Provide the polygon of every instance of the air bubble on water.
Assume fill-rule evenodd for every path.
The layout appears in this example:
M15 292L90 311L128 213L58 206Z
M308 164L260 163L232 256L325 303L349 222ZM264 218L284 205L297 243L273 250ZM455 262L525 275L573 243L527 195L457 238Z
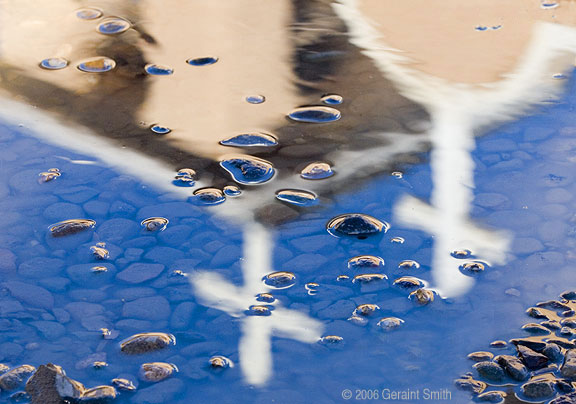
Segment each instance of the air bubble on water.
M355 213L340 215L330 220L326 226L328 232L335 237L355 237L359 239L364 239L370 236L376 235L387 232L390 227L388 223L379 220L371 216L364 214Z
M219 143L224 146L241 147L268 147L277 146L278 142L276 138L272 135L259 132L261 133L248 133L237 135L221 141Z
M321 102L327 105L338 105L342 103L343 101L343 97L339 95L335 94L326 94L328 95L324 95L321 99Z
M403 260L398 264L398 268L403 269L418 269L420 268L420 264L416 261L412 260Z
M393 283L393 285L403 289L416 289L421 288L425 286L425 282L419 278L407 276L406 276L396 279Z
M277 271L279 272L274 272L267 275L263 278L264 283L270 287L277 289L285 289L293 286L296 281L296 277L293 273L285 271Z
M150 130L154 133L159 135L163 135L168 134L171 132L171 129L165 126L155 124L151 126L150 125Z
M144 68L147 74L157 76L161 76L172 75L174 71L171 67L157 64L147 64Z
M150 232L159 232L165 230L166 227L169 222L169 220L165 218L161 217L151 217L146 219L142 220L141 224L144 228L146 230Z
M303 190L291 189L285 189L277 191L276 198L281 201L295 205L304 207L313 206L318 204L318 200L317 196L313 193L308 191Z
M52 181L56 179L61 176L61 172L56 168L52 168L44 172L39 173L39 177L38 181L41 183L44 183Z
M373 314L381 308L379 306L375 304L362 304L358 306L355 308L353 315L360 316L368 316Z
M228 185L223 188L223 191L226 196L232 197L236 197L241 195L242 191L237 186L233 185Z
M240 157L228 158L220 161L220 165L228 172L236 182L246 185L255 185L267 182L273 178L275 174L275 170L272 164L265 160L253 157L245 156Z
M351 270L355 270L376 269L381 268L386 264L383 258L377 256L367 255L362 255L360 256L356 256L348 260L347 267Z
M312 180L318 180L328 178L334 175L334 172L329 164L324 162L314 162L309 164L300 172L300 176L305 179Z
M76 66L78 69L84 72L91 73L100 73L107 72L115 68L117 62L107 57L100 56L85 60Z
M131 23L123 18L117 17L110 17L103 20L98 24L97 29L98 32L105 35L115 35L120 34L126 31L131 28Z
M47 58L43 60L39 64L41 68L48 70L58 70L63 69L67 67L69 63L66 59L58 57L54 57L50 58Z
M258 293L260 294L256 295L256 300L260 302L272 303L276 300L274 296L272 294L268 293Z
M214 356L209 359L209 364L212 368L221 369L232 368L234 365L232 361L226 357L218 355L219 356Z
M220 189L209 187L203 188L194 191L193 196L193 201L201 205L218 205L225 202L226 198L224 194Z
M96 223L94 220L88 219L70 219L53 224L49 229L51 233L54 237L60 237L75 234L88 229L93 229Z
M398 328L403 325L405 321L399 318L395 317L386 317L378 321L377 326L383 330L386 331L390 331L394 330Z
M219 60L217 57L207 56L205 57L201 57L188 59L186 62L190 65L195 66L204 66L211 65L215 63Z
M288 117L293 120L298 122L313 123L325 123L337 121L341 118L341 112L331 107L319 106L308 106L306 107L300 107L295 109L288 114Z
M251 95L246 97L245 98L246 102L250 103L251 104L260 104L265 102L265 96L261 95Z
M376 281L386 280L389 278L384 274L375 273L372 273L368 274L362 274L354 276L354 277L352 281L354 283L368 283Z
M173 182L174 185L181 186L185 186L189 187L195 184L197 174L195 170L188 168L183 168L178 171Z
M94 20L100 18L103 14L103 13L100 9L94 8L82 8L77 10L76 9L76 14L77 18L85 20Z

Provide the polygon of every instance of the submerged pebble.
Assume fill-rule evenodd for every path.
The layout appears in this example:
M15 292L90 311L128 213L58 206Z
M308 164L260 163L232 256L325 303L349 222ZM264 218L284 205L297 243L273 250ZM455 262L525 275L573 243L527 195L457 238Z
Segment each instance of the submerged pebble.
M378 269L382 268L386 264L383 258L376 256L366 255L362 255L358 256L349 259L347 265L348 269L353 270Z
M22 365L14 368L0 375L0 388L3 390L7 390L9 391L14 390L20 387L33 375L36 370L35 366L27 365Z
M291 189L286 189L277 191L276 196L277 199L284 202L299 206L307 207L316 205L318 204L318 200L317 196L313 193L308 191L303 190Z
M394 286L397 286L403 289L416 289L421 288L425 286L425 282L419 278L407 276L397 278L393 283Z
M66 59L58 57L54 57L50 58L46 58L40 62L40 67L47 70L58 70L63 69L67 67L69 63Z
M161 217L151 217L146 219L145 219L141 222L141 226L143 226L144 227L146 231L153 232L160 232L165 230L169 221L168 219Z
M319 106L309 106L297 108L292 111L288 114L288 117L293 120L298 122L313 123L326 123L336 121L341 118L341 113L337 110L333 108L329 107Z
M141 365L140 372L140 376L143 380L151 382L158 382L166 379L172 375L173 373L178 372L178 368L173 364L162 362L153 362L151 363L145 363Z
M78 69L84 72L91 73L100 73L107 72L115 68L116 64L114 60L107 57L103 57L99 56L101 57L96 57L85 60L76 66Z
M475 352L468 354L467 358L476 362L489 361L495 356L491 352L481 351L477 351L479 352Z
M82 231L94 228L96 221L89 219L71 219L69 220L61 221L51 226L49 230L54 237L61 237L78 233Z
M221 160L220 164L232 177L238 183L246 185L255 185L265 183L272 179L275 173L273 165L269 162L265 160L253 157L244 156L242 157L232 158Z
M359 315L366 316L371 315L376 311L380 309L381 308L377 305L373 304L362 304L358 306L357 306L353 314L355 315Z
M187 59L186 63L192 66L204 66L211 65L215 63L219 60L217 57L207 56L206 57L202 57Z
M159 76L161 76L172 75L174 71L171 67L163 65L155 64L147 64L144 68L145 72L150 75Z
M385 280L389 279L388 278L385 274L379 274L375 273L373 274L362 274L354 276L353 280L351 281L354 283L368 283L376 281Z
M332 219L327 223L326 227L329 233L336 237L342 237L351 236L360 239L364 239L371 236L387 232L390 227L388 223L379 220L371 216L363 214L343 214Z
M96 8L83 8L76 10L76 15L79 19L88 20L92 20L100 18L103 14L101 10Z
M270 134L262 133L245 133L228 138L219 142L220 144L225 146L242 147L268 147L277 146L278 142L276 138Z
M263 278L265 284L276 289L283 289L288 288L294 285L296 281L296 277L293 273L285 271L277 271L279 272L274 272L267 275Z
M121 342L120 347L122 352L129 354L141 354L156 351L176 344L176 339L172 334L151 332L149 333L142 333L134 335Z
M98 24L97 29L98 32L105 35L115 35L120 34L126 31L131 28L131 23L123 18L115 17L111 17L103 20Z
M301 170L300 175L302 178L310 180L318 180L328 178L334 175L334 172L329 164L324 162L315 162L308 164L305 168Z
M201 205L217 205L225 202L226 198L224 194L220 189L208 187L209 188L204 188L198 189L193 193L194 201Z
M410 293L409 298L411 300L417 304L423 306L423 305L427 305L433 302L434 301L434 297L435 295L433 291L428 289L420 288Z

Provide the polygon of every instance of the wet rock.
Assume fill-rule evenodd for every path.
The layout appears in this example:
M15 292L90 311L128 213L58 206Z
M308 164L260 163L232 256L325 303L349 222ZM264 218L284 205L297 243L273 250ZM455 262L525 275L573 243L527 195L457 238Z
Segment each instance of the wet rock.
M61 367L51 364L47 364L45 365L40 365L38 369L26 384L26 391L29 395L31 399L31 404L63 404L64 402L56 386L56 380L57 376L65 376L64 372ZM80 396L80 391L77 395Z
M549 300L551 301L540 302L535 305L538 307L560 311L567 311L571 310L571 307L565 304L555 300Z
M523 361L529 369L537 369L543 367L548 363L548 359L546 356L539 353L527 347L522 345L518 345L517 349Z
M175 400L185 388L184 382L177 379L167 379L167 380L157 383L151 386L138 391L131 399L131 404L162 404L176 402Z
M550 361L555 362L557 362L563 359L563 355L561 350L559 346L555 344L551 343L550 342L542 352L544 355L548 357Z
M98 228L97 232L101 239L111 243L120 243L129 239L139 234L140 228L139 223L123 218L116 218L105 221Z
M55 340L64 335L66 331L64 326L59 323L52 321L34 321L34 322L29 323L39 331L42 336L48 340Z
M554 385L551 381L545 380L535 380L527 383L521 386L521 390L526 397L533 399L543 399L551 397L555 394Z
M549 329L539 324L534 323L530 323L523 326L522 329L532 334L536 334L545 335L550 333Z
M99 263L97 264L81 264L69 266L66 271L69 277L75 284L90 288L94 288L101 287L110 283L116 272L115 266L110 263ZM100 267L102 268L95 269L95 267Z
M178 372L178 368L172 364L161 362L153 362L151 363L145 363L141 365L140 371L140 375L141 379L150 382L159 382L164 380L171 376L173 373Z
M175 345L176 341L173 335L165 333L140 333L142 334L137 334L121 342L121 351L128 354L141 354L151 352L165 348L171 345Z
M564 395L563 395L552 400L549 404L576 404L576 393L572 393Z
M561 323L557 322L559 321L552 320L548 320L540 323L543 326L551 330L557 330L561 328Z
M14 390L22 386L32 375L36 370L36 368L30 365L22 365L12 369L5 373L0 376L0 388L3 390L7 390L9 391Z
M481 402L494 403L503 403L507 395L505 392L501 391L492 391L480 394L476 397L477 401Z
M514 379L518 381L522 381L526 379L529 375L529 371L519 358L515 356L507 355L499 355L494 359L496 363L503 367L510 376Z
M486 388L487 384L483 382L475 380L470 376L466 376L459 379L456 379L454 383L456 387L462 390L471 392L472 393L479 394L483 392Z
M502 367L496 363L492 362L485 361L483 362L478 362L473 366L476 370L480 376L490 381L499 382L505 379L505 373Z
M14 403L29 403L30 401L30 397L27 393L23 391L19 391L10 395L10 401Z
M561 299L562 298L568 300L576 300L576 291L565 291L560 294Z
M576 378L576 349L571 349L566 352L564 362L561 368L561 373L563 377L574 379Z
M133 383L133 382L127 379L123 378L116 378L111 381L119 390L128 391L135 391L136 387Z
M576 348L576 344L573 342L566 339L553 338L549 338L551 339L548 339L548 343L553 343L565 349L574 349Z
M41 287L18 281L9 281L1 284L2 287L8 289L10 293L14 298L27 305L45 309L52 309L54 305L54 299L51 293L47 290Z
M505 341L501 340L497 340L490 343L490 347L502 349L507 347L508 345L509 344Z
M546 347L546 343L541 341L536 341L528 339L513 339L509 341L517 346L524 346L529 348L535 351L540 352Z
M92 388L85 391L80 398L79 403L99 404L103 404L108 403L112 401L116 398L117 393L115 388L111 386L99 386Z
M12 272L16 270L16 258L15 254L11 251L6 249L0 249L0 273Z
M409 296L409 299L413 301L417 304L421 306L427 305L433 302L434 301L434 297L435 295L433 291L428 289L420 288L415 291L411 292Z
M124 304L122 312L124 317L155 321L166 320L169 318L171 312L168 300L162 296L154 296L152 297L141 298Z
M195 308L195 304L191 302L183 302L178 305L174 310L171 317L170 322L171 328L178 330L183 330L189 327L190 323L192 319L192 315Z
M43 257L35 257L22 263L18 268L18 273L27 278L40 278L58 275L65 263L63 260L55 258Z
M525 312L531 317L539 319L545 319L550 320L550 318L541 310L537 308L533 307L530 308Z
M124 270L119 273L116 277L116 279L126 282L134 284L142 283L155 278L159 276L164 270L164 265L160 264L138 263L134 263Z
M9 366L0 363L0 375L1 375L5 373L10 369Z
M559 391L563 393L571 393L576 391L576 389L573 385L569 380L560 379L556 379L556 386Z

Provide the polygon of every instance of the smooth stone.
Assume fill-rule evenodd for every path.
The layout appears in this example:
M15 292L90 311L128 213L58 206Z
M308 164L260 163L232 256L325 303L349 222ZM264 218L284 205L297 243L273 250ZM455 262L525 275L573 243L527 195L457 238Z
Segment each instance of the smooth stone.
M57 222L65 220L76 217L80 218L85 216L83 209L80 206L70 203L59 202L51 205L44 210L43 214L45 218L52 222Z
M564 362L560 370L563 377L574 379L576 378L576 349L571 349L566 352Z
M481 402L496 403L494 404L502 403L504 402L506 395L506 393L502 391L491 391L480 394L476 397L477 401Z
M142 283L155 278L159 276L164 270L165 266L160 264L138 263L134 263L124 270L119 273L116 277L116 279L126 282L134 284Z
M99 386L85 390L81 397L80 397L79 403L102 404L109 403L115 399L117 395L116 389L112 386Z
M468 391L472 393L479 394L483 392L487 388L487 384L483 382L475 380L470 376L466 376L468 377L463 377L454 381L455 386L461 390Z
M522 345L518 345L517 349L523 361L529 369L536 369L540 368L544 366L548 363L548 359L546 356L539 353L527 347Z
M105 311L104 306L98 304L86 302L73 302L68 304L64 307L72 317L76 320L80 320L83 318L101 315L103 315Z
M163 349L176 343L175 337L173 335L165 333L141 333L132 336L121 342L121 351L127 354L140 354L147 353Z
M17 258L15 254L11 251L7 249L0 249L0 273L14 272L17 268L16 263Z
M106 216L110 208L110 204L107 202L95 200L87 201L83 206L84 211L90 216L94 217L101 216Z
M339 300L334 303L323 309L317 312L317 316L321 319L327 319L331 320L342 319L346 319L351 316L354 311L356 307L355 303L349 300Z
M527 383L521 386L521 390L526 397L533 399L542 399L550 397L555 394L554 385L551 381L545 380L535 380Z
M131 399L131 403L136 404L162 404L174 402L177 398L185 389L185 383L178 379L169 379L155 384L149 387L139 390Z
M555 362L561 361L564 357L562 353L561 349L558 345L551 343L550 342L542 352L544 355L548 357L550 361Z
M324 256L319 254L301 254L283 264L282 269L287 271L291 271L306 272L306 273L320 270L329 260Z
M74 203L83 203L95 197L99 192L92 188L84 186L78 186L76 187L72 187L57 189L54 193L64 200Z
M563 395L552 400L549 404L576 404L576 393L572 393L564 395Z
M0 388L3 390L7 390L9 391L14 390L22 386L33 374L36 370L36 368L30 365L23 365L16 367L1 375L0 376Z
M26 391L29 395L31 399L30 404L63 404L63 400L56 387L56 379L57 375L65 376L63 370L58 366L49 363L45 365L40 365L38 369L26 384Z
M186 254L182 251L174 248L161 246L156 246L146 253L144 257L148 260L165 265L169 265L178 260L186 258Z
M113 264L105 262L97 262L99 263L71 265L66 271L69 277L75 284L91 288L96 288L113 283L113 278L116 273L116 269ZM96 266L108 268L105 272L95 272L91 269Z
M171 376L173 373L179 371L175 365L163 362L153 362L151 363L146 363L142 364L140 370L139 374L141 379L145 381L152 382L159 382L164 380Z
M494 356L495 355L490 352L480 351L479 352L475 352L471 353L466 357L476 362L488 361L492 360Z
M55 340L64 335L66 331L65 327L61 324L56 322L50 321L35 321L30 323L33 327L37 329L47 340Z
M24 277L29 278L35 278L52 277L58 275L66 263L62 260L57 258L41 257L35 257L22 263L18 268L18 273Z
M485 361L483 362L478 362L473 366L481 377L483 377L488 380L496 382L504 381L505 375L504 369L496 363L492 362Z
M140 230L140 225L134 221L122 218L114 218L104 222L98 227L97 232L101 239L107 242L114 243L120 243L130 239L139 234Z
M192 316L196 305L191 302L183 302L178 305L173 311L170 321L170 325L172 329L179 330L184 330L189 327L193 317Z
M0 359L2 360L13 361L17 358L24 352L24 348L19 344L12 342L6 342L0 345Z
M123 317L154 321L167 320L169 317L171 312L170 305L167 299L162 296L155 296L151 297L141 298L124 304L122 312Z
M514 379L518 381L522 381L526 379L529 375L529 371L519 358L515 356L507 355L499 355L493 360L497 363L504 368L509 375Z
M119 290L114 295L119 299L126 302L135 300L140 298L154 296L157 292L155 289L147 287L133 287L129 288L123 288Z
M1 286L9 290L10 294L16 299L29 306L42 308L45 309L52 309L54 305L54 298L49 291L41 287L17 281L9 281L1 284Z
M158 239L164 243L174 247L179 247L184 243L189 240L190 236L194 233L196 226L182 225L178 225L174 226L170 226L165 230L158 235Z
M151 329L157 325L149 321L133 319L126 319L115 322L115 329L132 332L145 329ZM159 328L163 328L160 326L159 324Z
M225 245L217 251L210 262L210 267L215 268L224 268L229 266L238 261L242 256L242 250L239 246L233 245Z

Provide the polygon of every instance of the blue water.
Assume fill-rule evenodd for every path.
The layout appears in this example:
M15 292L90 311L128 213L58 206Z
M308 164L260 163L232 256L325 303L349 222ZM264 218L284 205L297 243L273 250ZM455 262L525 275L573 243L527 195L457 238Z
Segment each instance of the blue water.
M54 363L63 367L69 376L90 387L103 384L120 375L136 381L140 363L158 361L174 363L181 372L157 385L140 381L136 394L123 393L117 403L343 403L342 390L351 389L355 401L358 389L419 391L448 389L453 403L469 403L470 394L456 390L452 381L472 368L465 355L476 350L488 350L490 341L528 335L519 328L530 319L523 312L538 301L556 298L559 293L576 285L573 275L576 226L572 214L576 192L576 121L574 114L576 83L571 79L568 92L561 101L542 108L527 117L493 130L477 140L474 217L479 223L511 231L515 237L509 261L505 266L491 266L478 276L474 288L465 296L448 300L436 299L429 307L415 307L405 292L388 286L359 285L336 280L337 275L350 274L346 262L352 257L366 254L380 256L386 261L384 271L391 281L404 274L430 281L431 236L396 224L391 212L397 198L407 193L426 199L431 191L430 168L427 164L405 167L403 179L383 174L335 198L318 209L280 227L275 235L274 269L296 273L297 285L273 293L286 307L303 312L325 323L325 335L338 335L345 339L338 345L305 344L276 336L272 343L274 376L265 388L245 386L238 366L217 373L207 367L209 357L220 353L238 364L239 323L237 318L198 303L186 278L172 273L176 269L188 274L200 270L214 271L241 286L242 229L211 215L214 209L226 209L226 203L209 209L183 202L104 165L78 165L56 156L89 161L88 157L40 142L23 128L0 126L0 191L3 216L0 238L1 295L0 300L0 362L10 365ZM326 232L325 225L334 216L350 212L365 213L392 224L388 233L364 240L335 238ZM153 331L174 333L178 344L168 349L136 357L120 353L118 342L134 334ZM96 219L96 230L60 238L51 238L47 228L57 221L74 218ZM115 278L116 274L137 262L164 266L159 276L134 285ZM357 304L376 303L381 309L363 328L346 321ZM147 217L165 217L170 221L164 232L146 233L139 224ZM388 334L375 327L379 317L401 317L406 323ZM53 167L59 168L63 175L52 182L39 184L37 174ZM111 257L101 262L94 259L89 248L104 241ZM400 270L397 263L408 258L421 263L420 269ZM100 327L120 331L116 340L103 340ZM318 293L310 296L304 286L308 282L319 283ZM104 359L110 366L97 370L85 364ZM108 266L107 273L95 274L86 270L96 265ZM393 236L406 238L403 244L391 243Z

